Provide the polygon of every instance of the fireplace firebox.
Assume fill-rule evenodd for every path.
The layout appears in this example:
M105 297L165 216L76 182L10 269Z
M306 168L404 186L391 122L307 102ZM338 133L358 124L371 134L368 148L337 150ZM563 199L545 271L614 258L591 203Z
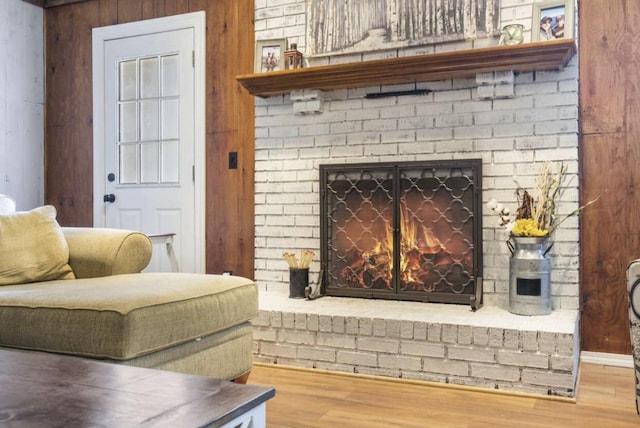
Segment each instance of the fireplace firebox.
M481 159L393 163L320 165L321 233L322 290L325 295L448 303L469 304L476 310L482 305L482 266Z

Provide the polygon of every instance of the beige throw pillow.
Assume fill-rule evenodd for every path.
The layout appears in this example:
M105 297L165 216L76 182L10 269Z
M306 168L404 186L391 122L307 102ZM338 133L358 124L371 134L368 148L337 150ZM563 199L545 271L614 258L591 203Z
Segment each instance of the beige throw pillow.
M28 212L18 212L4 215L0 215L0 285L8 285L59 279L75 279L74 275L68 263L69 257L69 250L61 228L56 220L56 209L52 206L43 206Z

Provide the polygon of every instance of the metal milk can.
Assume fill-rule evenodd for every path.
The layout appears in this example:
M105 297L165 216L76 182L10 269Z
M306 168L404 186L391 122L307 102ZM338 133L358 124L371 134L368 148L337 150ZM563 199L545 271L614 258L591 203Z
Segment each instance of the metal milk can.
M548 237L512 237L506 242L511 252L510 265L509 307L510 312L521 315L545 315L551 313L550 278L550 260L547 255L553 244Z

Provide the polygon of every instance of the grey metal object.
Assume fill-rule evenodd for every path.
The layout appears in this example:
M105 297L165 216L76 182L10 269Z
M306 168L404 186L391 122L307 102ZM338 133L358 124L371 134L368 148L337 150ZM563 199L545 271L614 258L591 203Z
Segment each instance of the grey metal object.
M507 244L512 254L510 261L509 298L509 308L510 312L521 315L545 315L551 313L550 278L550 260L547 255L552 245L551 241L545 237L511 237Z
M630 328L630 334L632 349L632 355L634 363L635 377L636 410L640 416L640 258L630 262L627 268L627 285L629 310Z
M289 268L290 275L289 292L289 298L305 298L305 290L309 285L309 268Z

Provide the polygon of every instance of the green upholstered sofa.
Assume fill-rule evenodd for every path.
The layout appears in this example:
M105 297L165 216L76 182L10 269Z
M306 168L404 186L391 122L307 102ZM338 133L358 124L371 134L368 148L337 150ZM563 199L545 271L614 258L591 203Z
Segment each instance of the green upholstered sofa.
M54 235L36 230L35 244L23 245L21 238L11 237L12 222L21 215L42 216L42 208L25 213L14 213L12 217L0 214L0 346L80 356L136 366L156 368L228 379L246 379L252 365L252 328L250 322L258 313L257 288L254 282L243 277L182 273L140 273L148 263L151 255L151 243L144 234L132 231L90 228L58 228L53 210ZM68 246L68 265L51 274L51 269L45 270L44 280L15 278L16 269L10 258L30 259L35 252L42 257L59 251L48 247L56 239L62 246L62 259ZM28 260L22 263L21 269L32 266L37 270L48 262ZM25 224L17 224L17 230L27 230Z

